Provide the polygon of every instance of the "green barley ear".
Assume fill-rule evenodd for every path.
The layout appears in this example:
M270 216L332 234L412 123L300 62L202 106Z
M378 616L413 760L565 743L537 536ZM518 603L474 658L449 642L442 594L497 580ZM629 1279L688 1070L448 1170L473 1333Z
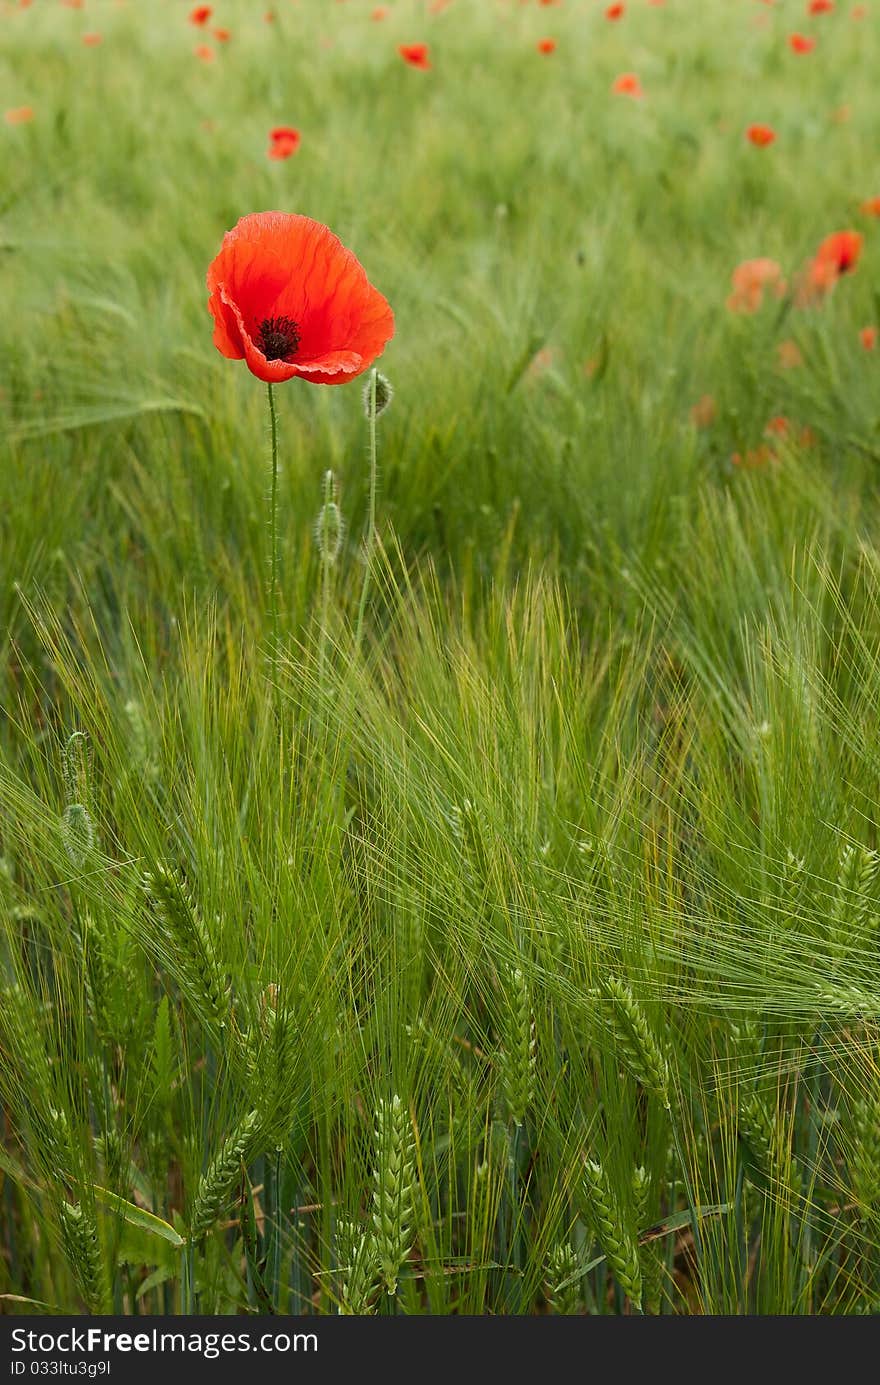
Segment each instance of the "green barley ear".
M259 1023L251 1026L245 1038L245 1057L247 1074L252 1086L254 1104L262 1114L262 1124L265 1132L280 1138L289 1124L291 1108L295 1100L301 1032L289 1010L281 1004L278 986L272 985L264 990Z
M375 1242L369 1230L352 1221L342 1221L337 1224L335 1239L335 1250L339 1284L339 1314L364 1316L373 1313L371 1301L376 1285L378 1266Z
M637 1239L626 1224L620 1207L613 1193L605 1170L598 1161L587 1160L584 1172L584 1190L586 1206L595 1226L597 1238L622 1289L638 1311L642 1309L642 1282Z
M97 835L90 807L90 779L91 757L88 739L83 732L75 732L68 738L62 754L62 764L66 805L61 818L61 832L63 844L68 857L75 869L82 869L95 848Z
M242 1164L247 1162L252 1156L259 1124L259 1113L255 1110L249 1113L230 1134L201 1178L193 1205L190 1221L190 1234L193 1241L197 1240L211 1228L227 1206L233 1186L240 1176Z
M230 989L221 971L210 934L198 909L182 881L168 868L160 862L153 872L145 875L143 883L169 961L179 971L180 979L206 1018L222 1027L227 1023L230 1004Z
M800 1172L791 1157L787 1155L781 1167L779 1141L775 1116L757 1094L753 1092L739 1104L737 1116L738 1131L748 1171L754 1185L766 1191L781 1180L787 1183L796 1193L800 1186Z
M0 991L0 1043L4 1064L14 1064L20 1079L33 1092L43 1092L49 1089L51 1081L49 1060L42 1036L40 1007L34 996L17 982Z
M643 1310L650 1315L658 1315L661 1311L664 1275L665 1275L664 1249L661 1242L650 1241L643 1245L638 1245L643 1289ZM640 1233L647 1229L650 1207L651 1179L644 1166L638 1166L633 1172L632 1193L637 1229Z
M829 936L832 949L837 955L843 955L858 943L868 921L873 905L871 893L880 865L880 854L865 847L846 844L841 851L834 898L829 919Z
M110 1298L107 1277L98 1237L97 1225L91 1212L81 1204L72 1204L63 1200L58 1211L64 1248L85 1304L91 1314L103 1314L109 1312Z
M415 1181L415 1144L409 1112L396 1093L390 1101L380 1100L377 1107L375 1133L375 1151L376 1165L373 1176L372 1217L376 1249L382 1280L389 1295L396 1294L398 1273L412 1246L414 1237L411 1227Z
M536 1066L536 1030L527 983L521 968L511 966L506 968L503 976L504 1002L501 1024L502 1042L498 1060L501 1089L509 1117L517 1126L521 1126L534 1098Z
M875 1223L880 1215L880 1096L872 1095L855 1103L852 1115L852 1139L848 1153L848 1163L853 1197L858 1206L859 1217L864 1221Z
M658 1097L668 1110L670 1106L668 1063L652 1030L642 1007L629 987L617 977L608 975L599 993L611 1002L611 1028L622 1058L633 1074L646 1090Z
M579 1260L571 1244L567 1242L553 1248L548 1257L546 1281L546 1295L550 1312L554 1315L578 1315L582 1309Z
M373 405L373 383L375 380L375 415L377 419L387 410L393 400L393 389L388 378L375 369L370 372L363 390L363 405L365 414L368 420L372 417Z

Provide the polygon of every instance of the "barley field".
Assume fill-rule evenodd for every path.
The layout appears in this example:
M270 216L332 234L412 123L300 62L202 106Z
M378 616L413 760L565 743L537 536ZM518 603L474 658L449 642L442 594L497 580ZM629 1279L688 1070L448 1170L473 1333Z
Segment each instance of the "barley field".
M141 1314L862 1314L880 1311L880 120L880 4L842 0L317 0L0 0L0 1312ZM258 356L219 350L205 277L240 218L272 210L314 219L347 246L394 317L394 337L349 352L330 384L277 376L303 330L290 316L265 317ZM217 300L232 339L245 329L224 287Z

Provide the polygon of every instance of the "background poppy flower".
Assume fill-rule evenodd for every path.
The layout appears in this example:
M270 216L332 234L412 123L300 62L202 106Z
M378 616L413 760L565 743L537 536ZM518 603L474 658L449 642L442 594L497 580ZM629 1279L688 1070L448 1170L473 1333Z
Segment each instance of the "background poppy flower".
M859 336L860 342L863 348L867 351L872 351L876 349L878 334L878 330L876 326L870 325L860 329Z
M765 147L775 141L776 137L776 133L770 126L763 124L751 124L746 131L746 135L749 141L757 147Z
M270 146L268 152L268 157L275 160L282 160L288 158L298 150L301 142L301 136L299 131L292 127L282 126L273 128L270 132Z
M876 196L866 200L861 203L860 209L863 214L880 217L880 196Z
M213 13L213 8L209 5L198 5L190 12L189 19L190 23L197 26L206 26Z
M757 312L762 304L765 288L773 287L779 297L785 291L785 287L780 266L776 261L766 257L760 257L743 262L734 269L732 276L732 291L727 300L727 306L731 311L749 313Z
M557 42L554 38L545 38L538 41L537 45L537 50L541 53L547 55L551 54L556 50Z
M428 45L420 43L418 44L407 44L399 45L398 52L405 62L411 66L427 71L431 66Z
M854 271L860 257L864 238L859 232L848 230L831 234L822 241L816 253L814 265L827 265L836 277Z
M815 48L816 39L799 33L795 33L790 36L788 41L791 49L795 54L801 55L809 53Z
M103 35L97 32L89 32L82 35L82 43L86 46L99 46L103 41Z
M615 21L620 19L623 15L625 11L625 5L619 1L608 6L605 12L606 19L610 21Z
M6 123L13 125L30 122L34 117L34 112L32 107L28 106L22 106L17 108L12 108L6 111L4 117Z
M616 78L612 86L613 93L630 96L635 99L643 97L643 89L637 75L633 73L623 73Z
M825 13L831 13L834 9L834 0L810 0L808 7L808 13L811 15L817 15Z
M358 376L379 356L394 333L394 315L384 296L370 284L359 261L326 226L307 217L274 211L247 215L225 235L221 250L208 269L209 309L214 319L214 345L229 359L245 359L251 372L269 384L298 376L319 384L342 384Z

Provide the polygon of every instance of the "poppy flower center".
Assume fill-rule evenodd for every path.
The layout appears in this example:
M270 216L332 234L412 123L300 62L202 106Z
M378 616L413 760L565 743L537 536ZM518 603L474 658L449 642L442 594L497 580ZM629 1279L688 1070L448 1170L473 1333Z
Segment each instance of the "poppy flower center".
M297 323L287 316L265 318L260 325L255 338L256 345L268 361L282 360L296 353L300 342L300 336Z

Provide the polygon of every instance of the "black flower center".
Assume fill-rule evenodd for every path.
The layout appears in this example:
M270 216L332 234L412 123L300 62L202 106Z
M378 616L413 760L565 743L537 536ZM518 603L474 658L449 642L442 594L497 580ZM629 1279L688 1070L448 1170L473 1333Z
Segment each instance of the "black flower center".
M258 329L255 339L256 344L268 361L282 360L294 354L298 348L300 340L298 325L294 320L287 316L264 318Z

